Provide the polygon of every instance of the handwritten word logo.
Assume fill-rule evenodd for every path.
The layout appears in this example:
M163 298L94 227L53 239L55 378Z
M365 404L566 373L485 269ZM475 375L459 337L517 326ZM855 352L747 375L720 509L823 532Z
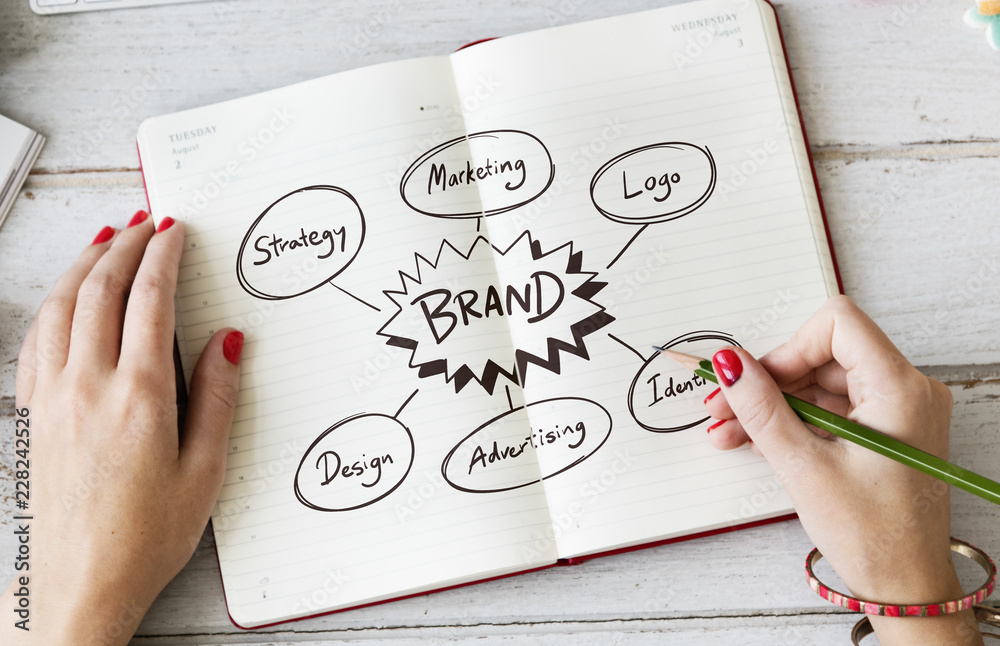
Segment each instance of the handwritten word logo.
M649 145L626 152L608 161L595 173L590 186L592 202L599 212L609 219L623 224L646 225L674 220L695 211L708 200L715 188L717 171L714 159L708 149L684 142L671 142Z
M433 263L416 253L416 278L400 271L403 290L383 292L399 309L378 332L390 345L412 350L410 366L417 369L420 379L440 375L459 392L474 379L491 395L501 375L516 385L523 385L529 364L560 375L563 369L561 351L587 361L590 357L583 339L615 320L603 307L591 300L607 283L594 280L596 273L582 270L583 256L570 242L546 253L527 231L505 250L498 249L480 235L465 254L444 240ZM455 283L471 286L456 292ZM492 336L497 342L485 341Z

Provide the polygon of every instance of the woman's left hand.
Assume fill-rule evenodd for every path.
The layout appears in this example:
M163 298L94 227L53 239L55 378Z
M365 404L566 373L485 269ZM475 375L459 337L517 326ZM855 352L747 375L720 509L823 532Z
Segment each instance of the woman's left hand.
M15 405L29 425L30 495L26 525L30 533L28 568L18 570L3 597L0 642L7 644L126 644L154 599L190 558L201 537L222 484L226 459L226 447L237 396L242 333L221 328L206 344L193 376L185 425L179 433L174 363L174 297L184 236L184 225L165 218L155 232L151 217L140 211L123 231L105 228L55 285L30 326L19 357ZM30 631L18 629L11 610L28 603Z

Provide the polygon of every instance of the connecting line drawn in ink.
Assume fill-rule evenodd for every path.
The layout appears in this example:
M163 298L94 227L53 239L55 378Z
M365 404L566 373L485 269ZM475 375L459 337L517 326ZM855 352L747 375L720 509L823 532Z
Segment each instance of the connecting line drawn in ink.
M358 201L345 189L328 185L313 185L294 190L277 199L258 216L245 235L239 250L236 269L240 286L250 295L262 300L283 300L303 295L328 283L353 299L376 311L380 309L341 288L333 282L356 258L365 240L366 222Z
M442 476L454 489L468 493L497 493L529 486L566 472L596 453L609 439L612 428L612 418L608 410L597 402L577 397L558 397L530 403L503 413L485 422L460 441L446 456L441 467Z
M386 345L412 350L409 367L417 369L419 379L442 375L446 383L454 383L456 394L474 380L492 395L499 378L523 387L529 364L559 375L565 367L561 352L589 361L585 338L615 320L600 304L590 300L608 284L594 279L598 274L583 270L583 252L574 251L572 241L547 252L525 231L506 249L496 248L485 238L479 235L465 254L444 240L433 262L415 253L416 276L399 270L402 289L383 292L397 307L397 311L376 334L387 338ZM514 342L513 349L508 342L500 349L481 340L490 334ZM452 293L454 281L471 285L469 277L482 279L471 288Z
M619 338L609 334L610 338L635 354L643 363L633 379L627 395L629 411L638 425L648 431L659 433L672 433L697 426L710 419L704 414L703 399L715 387L703 378L660 357L657 351L647 357ZM742 347L730 333L712 330L700 330L681 335L664 343L661 347L695 355L706 355L716 350L722 345L733 345Z
M684 142L666 142L648 145L627 151L611 159L597 170L590 184L591 201L600 213L612 221L639 226L637 230L606 268L610 269L649 225L678 219L697 210L711 197L716 184L717 170L714 159L708 148Z
M493 130L474 133L447 141L427 151L408 168L401 179L399 190L403 202L416 212L433 217L458 219L481 218L504 213L526 205L544 193L555 179L555 167L548 149L536 136L517 130ZM485 210L482 205L484 194L498 202ZM477 222L477 233L482 223Z
M331 426L316 438L305 452L295 473L294 490L297 500L305 506L318 511L331 512L350 511L366 507L386 497L398 488L409 474L414 458L414 440L410 429L397 418L420 390L415 390L402 404L393 416L377 413L360 413L341 420Z

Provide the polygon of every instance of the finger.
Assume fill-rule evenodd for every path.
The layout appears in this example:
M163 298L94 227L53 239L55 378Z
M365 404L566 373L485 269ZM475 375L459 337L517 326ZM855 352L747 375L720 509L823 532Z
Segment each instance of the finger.
M826 302L793 336L791 340L768 353L766 360L762 362L778 384L788 384L800 379L811 371L832 361L837 362L847 371L863 366L881 372L875 378L895 376L901 366L909 366L908 362L877 325L846 296L835 296Z
M708 428L708 436L710 444L715 448L721 450L732 450L741 447L751 440L750 438L738 420L734 418L717 422Z
M69 353L72 323L77 304L80 286L100 259L110 248L118 230L105 226L97 235L94 240L78 257L72 266L59 279L41 306L36 316L37 320L35 368L36 379L32 386L32 390L36 386L37 380L56 373L64 367Z
M76 311L73 317L69 360L78 361L80 365L102 365L113 369L117 364L120 351L125 300L149 239L153 232L150 219L144 211L139 211L115 240L111 247L96 264L80 285Z
M735 418L735 415L727 400L725 395L720 387L709 395L705 400L706 409L709 415L717 420L726 420Z
M38 325L37 315L30 324L21 347L18 358L15 386L15 401L17 407L26 406L31 398L34 388L36 376L36 349Z
M174 378L161 368L171 365L173 360L174 320L174 299L184 235L183 226L175 223L171 218L164 218L155 234L148 243L131 287L125 313L119 365L151 373L161 374L172 383Z
M818 385L814 384L791 393L796 397L843 417L847 416L851 409L850 399L847 396L833 393ZM819 434L824 437L830 435L826 432Z
M758 446L776 470L784 470L792 457L803 451L822 450L815 444L821 441L796 415L788 405L781 390L765 369L746 351L736 347L723 349L713 355L713 365L728 403L748 435Z
M848 374L846 369L835 361L831 361L816 368L800 378L784 383L778 382L779 386L786 392L793 393L816 383L827 391L841 395L847 395L849 391L848 384ZM760 358L761 364L770 371L770 362L767 356Z
M215 333L202 352L192 377L186 423L181 445L181 460L196 486L217 492L221 485L226 463L227 445L237 399L240 373L239 363L243 342L243 334L230 328Z

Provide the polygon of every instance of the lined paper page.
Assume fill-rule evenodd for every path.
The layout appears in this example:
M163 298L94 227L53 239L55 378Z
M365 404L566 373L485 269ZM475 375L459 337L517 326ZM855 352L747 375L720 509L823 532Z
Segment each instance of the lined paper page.
M529 365L523 377L534 434L555 436L537 451L562 558L760 519L788 512L792 505L765 462L745 449L724 453L713 450L706 441L702 399L715 387L653 355L652 343L706 356L722 345L737 343L759 355L783 341L837 289L814 190L795 146L802 151L799 126L787 104L787 82L772 68L782 57L769 51L768 36L756 3L717 0L507 38L465 50L453 56L461 96L474 96L480 78L489 78L494 91L464 115L470 133L505 128L531 134L545 145L557 170L547 194L518 210L486 219L492 243L502 249L529 234L542 251L569 248L582 254L581 270L607 285L585 299L568 295L581 276L564 272L565 302L551 317L532 323L514 322L514 347L540 356L557 341L572 342L571 324L603 307L615 320L596 321L582 338L585 351L562 352L559 368ZM501 282L519 282L530 268L502 260L497 266ZM482 191L484 209L503 200L502 191ZM558 274L549 256L538 267Z
M239 402L231 434L226 479L213 520L229 613L240 626L254 626L555 562L554 544L534 544L550 532L546 499L538 486L472 496L446 483L441 462L452 451L456 465L474 457L455 447L477 427L500 415L490 429L491 437L520 436L528 428L520 390L500 381L492 395L474 381L455 394L463 363L483 374L487 357L506 365L513 361L505 322L494 317L464 334L447 335L447 321L439 317L433 330L420 317L420 302L435 310L442 290L457 293L497 282L489 244L477 229L481 205L474 185L415 191L411 206L401 199L400 186L407 169L427 151L463 136L464 128L448 57L378 66L147 122L140 132L140 147L154 216L181 219L188 228L178 290L179 334L189 383L195 359L215 330L232 325L246 332ZM520 462L477 474L475 486L539 479L535 464ZM454 359L437 378L422 378L409 362L434 364L438 358ZM454 169L469 153L461 141L438 156ZM440 353L434 334L442 335L447 353ZM420 341L416 350L399 345L406 339ZM416 211L435 212L459 215L445 218Z

